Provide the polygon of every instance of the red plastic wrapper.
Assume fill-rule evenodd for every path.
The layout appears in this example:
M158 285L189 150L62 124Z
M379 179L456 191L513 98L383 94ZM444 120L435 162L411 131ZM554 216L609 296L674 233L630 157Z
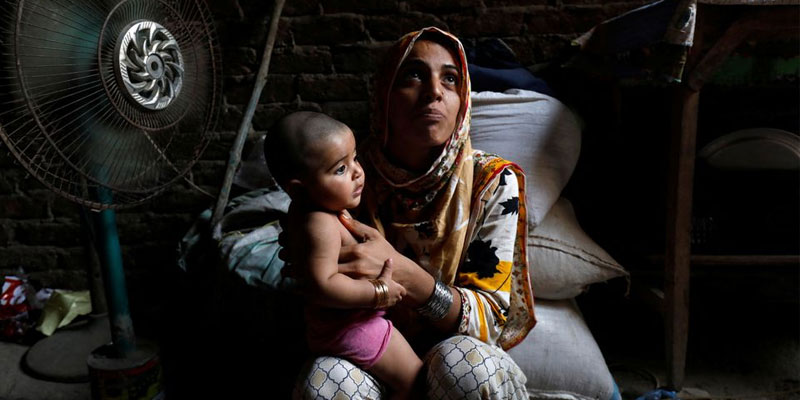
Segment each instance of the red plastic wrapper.
M2 288L2 293L0 293L0 339L18 339L24 337L30 328L34 325L29 315L31 308L28 298L31 288L24 279L14 276L6 276Z

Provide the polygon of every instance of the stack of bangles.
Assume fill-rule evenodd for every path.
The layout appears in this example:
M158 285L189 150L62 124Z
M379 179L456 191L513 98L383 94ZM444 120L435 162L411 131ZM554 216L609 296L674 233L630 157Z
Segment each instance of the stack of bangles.
M375 304L374 308L378 309L387 308L389 301L389 289L387 283L381 280L377 279L370 279L369 282L373 284L375 291Z
M434 290L423 306L419 307L417 311L419 314L433 321L437 321L443 319L447 314L453 302L453 295L448 286L439 280L436 280Z

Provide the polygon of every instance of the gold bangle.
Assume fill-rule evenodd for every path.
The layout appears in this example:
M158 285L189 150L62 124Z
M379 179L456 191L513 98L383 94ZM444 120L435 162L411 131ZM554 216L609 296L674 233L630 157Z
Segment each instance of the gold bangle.
M373 286L375 294L374 296L373 307L377 309L379 306L381 302L382 293L382 289L380 283L380 281L376 279L370 279L369 281Z
M369 282L372 283L375 289L375 301L374 308L378 309L385 308L388 306L389 299L388 296L389 289L387 284L383 281L378 279L370 279Z
M388 307L389 300L388 295L389 290L388 286L385 282L381 280L377 280L380 295L379 299L379 303L377 304L377 308L384 308Z

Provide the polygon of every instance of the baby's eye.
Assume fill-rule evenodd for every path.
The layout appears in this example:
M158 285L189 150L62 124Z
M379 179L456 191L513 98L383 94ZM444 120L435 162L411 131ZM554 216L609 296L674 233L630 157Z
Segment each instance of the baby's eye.
M342 165L336 169L334 173L336 175L340 175L344 174L345 170L346 170L346 166L344 165Z

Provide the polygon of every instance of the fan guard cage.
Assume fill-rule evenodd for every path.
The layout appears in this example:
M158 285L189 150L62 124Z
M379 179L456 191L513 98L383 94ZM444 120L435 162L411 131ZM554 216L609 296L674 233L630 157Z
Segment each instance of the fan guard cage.
M199 158L210 140L217 118L221 96L221 59L211 14L203 0L18 0L0 2L0 136L21 165L46 186L65 197L94 209L117 208L136 205L156 195L185 174Z

